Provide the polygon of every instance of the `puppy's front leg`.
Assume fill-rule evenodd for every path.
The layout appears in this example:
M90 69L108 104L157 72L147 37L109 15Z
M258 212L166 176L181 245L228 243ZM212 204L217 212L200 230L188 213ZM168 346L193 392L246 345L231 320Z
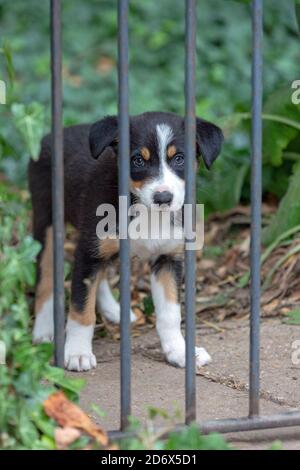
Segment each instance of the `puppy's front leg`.
M156 315L156 325L162 348L168 362L179 367L185 367L185 341L182 334L181 329L180 288L182 279L182 261L172 256L162 255L152 264L151 284L152 294ZM200 367L210 362L211 358L204 348L195 348L196 362L196 366Z
M92 351L92 342L95 322L96 320L95 308L96 302L96 293L98 285L98 272L99 264L98 260L91 258L83 252L79 245L75 257L74 271L72 281L71 304L66 327L65 362L65 367L70 370L79 371L85 371L90 369L96 367L96 358Z

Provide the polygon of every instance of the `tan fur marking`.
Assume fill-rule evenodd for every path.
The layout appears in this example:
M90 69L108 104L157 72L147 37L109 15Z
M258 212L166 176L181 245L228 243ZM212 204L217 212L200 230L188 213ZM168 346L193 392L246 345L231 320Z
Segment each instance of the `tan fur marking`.
M41 310L44 304L49 298L53 291L53 231L52 227L48 227L46 231L45 241L44 248L43 252L41 256L40 267L40 279L36 289L35 304L35 314L37 315Z
M119 252L119 241L118 239L114 239L106 238L108 239L101 240L99 244L99 251L100 257L105 258L103 259L108 259Z
M141 189L142 187L146 182L145 178L144 180L135 181L131 180L131 187L134 189Z
M166 270L163 270L158 273L157 278L157 279L162 285L163 286L166 298L169 302L176 303L178 302L178 292L176 282L171 272Z
M173 158L177 152L176 146L174 145L172 145L168 147L167 152L167 157L169 158Z
M72 303L70 307L69 318L70 318L80 324L86 326L93 324L95 324L96 320L96 310L95 312L96 304L96 295L98 284L98 275L94 280L86 280L87 284L89 284L87 297L86 299L85 306L82 312L78 312Z
M150 158L150 152L148 148L146 147L142 147L141 150L141 154L144 159L144 160L148 161Z

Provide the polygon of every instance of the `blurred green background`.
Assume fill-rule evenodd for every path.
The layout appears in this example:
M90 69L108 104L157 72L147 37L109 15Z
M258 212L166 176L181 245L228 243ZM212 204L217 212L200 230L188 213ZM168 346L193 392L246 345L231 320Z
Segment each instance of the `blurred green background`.
M197 114L218 123L225 129L226 141L222 155L211 172L199 169L198 200L205 203L207 212L228 210L240 201L247 203L249 199L249 184L251 80L251 13L250 2L246 0L198 0L197 5ZM1 158L0 169L8 180L21 185L26 184L26 166L30 155L37 157L40 137L50 128L49 1L29 0L0 0L1 62L0 77L7 82L7 106L0 106L0 146ZM264 112L267 118L264 122L264 195L271 195L275 201L280 201L289 192L293 173L298 174L300 106L291 103L291 83L299 77L300 52L297 16L298 0L264 0ZM117 107L117 31L117 0L63 0L63 66L64 88L64 125L96 120L107 114L116 113ZM184 0L179 0L130 0L130 110L132 114L150 110L174 111L182 114L184 109ZM300 221L300 209L298 206L292 220L285 220L283 226L265 237L267 242L279 232Z

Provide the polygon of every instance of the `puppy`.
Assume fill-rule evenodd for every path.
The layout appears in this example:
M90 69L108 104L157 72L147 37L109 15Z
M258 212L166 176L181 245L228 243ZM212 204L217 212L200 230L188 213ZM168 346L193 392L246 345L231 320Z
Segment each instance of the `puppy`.
M98 238L96 231L99 220L97 208L104 204L109 204L119 212L117 162L118 148L118 117L109 116L91 125L79 125L64 129L64 146L65 222L69 222L78 230L80 235L75 255L71 293L71 303L66 326L65 367L70 370L83 371L96 367L96 359L92 350L92 341L96 315L95 311L96 305L105 317L117 324L120 320L120 307L113 296L106 277L106 268L118 256L119 244L118 237ZM172 213L173 226L182 231L182 225L176 226L174 215L182 211L185 194L184 169L184 120L175 114L159 112L150 112L130 117L130 151L131 203L142 203L150 213L154 210ZM151 287L156 316L156 324L163 351L168 362L179 367L185 367L185 341L181 332L181 318L179 297L182 280L182 256L183 238L177 237L170 239L155 235L155 230L149 239L131 239L131 256L138 256L149 261L151 268ZM53 297L51 175L51 135L43 138L38 162L31 160L29 166L29 184L32 197L34 238L40 242L42 247L37 263L37 280L33 337L35 342L53 341ZM196 152L197 158L201 155L208 169L220 153L223 137L221 130L215 124L196 118ZM202 366L211 360L205 349L196 347L196 366ZM136 318L131 311L132 322Z

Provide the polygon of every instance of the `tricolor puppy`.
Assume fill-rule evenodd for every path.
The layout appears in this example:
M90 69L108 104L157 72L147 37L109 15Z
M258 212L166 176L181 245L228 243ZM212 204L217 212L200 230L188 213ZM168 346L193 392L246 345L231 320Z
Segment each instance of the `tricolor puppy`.
M70 223L79 231L80 236L76 251L71 290L71 303L66 328L65 365L68 370L82 371L96 367L96 360L92 347L96 305L106 318L117 324L120 320L120 307L113 296L106 275L107 266L117 257L119 246L118 239L99 239L95 231L100 218L96 215L98 206L110 203L118 213L118 187L117 164L118 142L118 117L107 117L92 125L79 125L64 129L65 207L65 221ZM138 202L150 209L169 211L174 215L182 210L185 196L184 167L184 120L175 114L159 112L149 112L130 118L130 150L131 194L132 202ZM179 367L185 367L185 342L181 332L180 293L182 278L182 239L165 239L154 234L152 238L131 240L131 255L142 257L150 262L151 270L151 286L156 315L157 329L163 351L168 362ZM41 243L42 249L39 255L35 308L35 321L33 335L36 342L53 341L52 224L51 191L51 136L47 135L42 141L41 152L38 161L31 161L29 167L29 180L32 197L34 238ZM196 157L201 155L208 169L220 152L223 139L221 130L213 124L198 118L196 124ZM195 348L197 367L210 362L210 355L202 348ZM136 317L131 313L132 322Z

